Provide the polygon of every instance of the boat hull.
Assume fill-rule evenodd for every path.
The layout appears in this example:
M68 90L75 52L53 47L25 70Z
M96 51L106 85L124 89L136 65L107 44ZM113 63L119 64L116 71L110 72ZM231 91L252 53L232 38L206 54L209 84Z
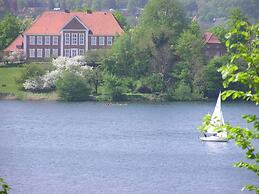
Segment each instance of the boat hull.
M223 137L213 136L209 136L211 137L200 137L201 142L202 141L213 142L228 142L228 139Z

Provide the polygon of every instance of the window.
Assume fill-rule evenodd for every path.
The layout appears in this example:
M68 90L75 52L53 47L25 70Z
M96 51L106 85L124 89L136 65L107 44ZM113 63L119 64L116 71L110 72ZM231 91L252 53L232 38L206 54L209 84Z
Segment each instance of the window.
M103 37L99 37L99 45L105 45L105 38Z
M45 45L50 45L50 36L45 36Z
M65 33L65 45L70 45L70 33Z
M210 45L207 45L207 48L210 48Z
M220 51L217 51L216 54L216 56L220 56L221 55Z
M37 56L38 58L42 58L42 49L37 49Z
M215 47L218 49L221 47L218 45Z
M65 49L65 57L70 57L70 51L71 53L70 49Z
M78 55L78 49L71 49L71 57L74 57Z
M80 56L84 55L84 49L79 49L79 55L82 55Z
M58 36L53 36L53 45L58 45Z
M72 45L77 45L77 35L79 34L75 33L72 33Z
M96 45L97 41L97 37L91 37L91 45Z
M29 36L29 41L30 45L35 45L35 36Z
M29 56L30 58L34 58L35 56L35 49L29 49Z
M59 53L58 49L54 49L52 50L53 54L52 52L53 57L58 57L58 51Z
M80 33L79 36L79 45L84 45L84 33Z
M42 45L42 36L37 36L37 45Z
M108 46L112 45L113 38L111 37L107 37L107 45L110 45Z
M50 58L50 49L45 49L45 58Z

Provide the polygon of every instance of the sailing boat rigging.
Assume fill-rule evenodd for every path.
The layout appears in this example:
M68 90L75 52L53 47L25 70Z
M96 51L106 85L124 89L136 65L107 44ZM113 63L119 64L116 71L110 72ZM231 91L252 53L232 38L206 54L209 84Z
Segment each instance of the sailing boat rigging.
M209 127L204 137L200 137L200 138L202 141L221 142L226 142L228 141L227 136L226 129L223 127L225 123L224 122L223 114L221 110L221 92L220 92L218 97L216 105L210 121Z

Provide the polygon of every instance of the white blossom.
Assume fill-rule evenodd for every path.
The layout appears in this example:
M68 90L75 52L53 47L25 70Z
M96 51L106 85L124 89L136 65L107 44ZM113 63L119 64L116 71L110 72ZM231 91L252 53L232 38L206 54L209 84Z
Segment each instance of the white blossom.
M72 72L82 77L84 77L85 76L87 71L91 71L92 67L85 65L84 59L85 58L81 56L77 56L72 58L60 57L56 58L58 59L53 59L53 65L55 68L55 70L46 72L43 76L38 76L38 77L26 80L24 84L23 85L26 90L37 91L46 90L50 90L55 88L55 84L57 80L61 78L65 71L66 72Z

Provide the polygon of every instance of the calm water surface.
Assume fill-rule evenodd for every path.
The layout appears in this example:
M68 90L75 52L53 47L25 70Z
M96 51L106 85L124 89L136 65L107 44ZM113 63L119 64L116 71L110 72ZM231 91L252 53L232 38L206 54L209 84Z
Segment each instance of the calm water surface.
M199 132L195 129L200 125L202 116L214 110L214 103L198 103L140 104L116 105L107 106L103 103L72 103L0 101L0 174L12 187L11 194L96 194L100 193L111 194L137 193L146 194L208 194L238 194L245 183L256 183L256 177L248 171L231 167L234 162L243 159L244 153L232 143L204 143L198 140ZM246 125L240 117L244 113L252 113L259 114L258 108L251 104L235 103L223 103L223 111L225 120L234 124Z

